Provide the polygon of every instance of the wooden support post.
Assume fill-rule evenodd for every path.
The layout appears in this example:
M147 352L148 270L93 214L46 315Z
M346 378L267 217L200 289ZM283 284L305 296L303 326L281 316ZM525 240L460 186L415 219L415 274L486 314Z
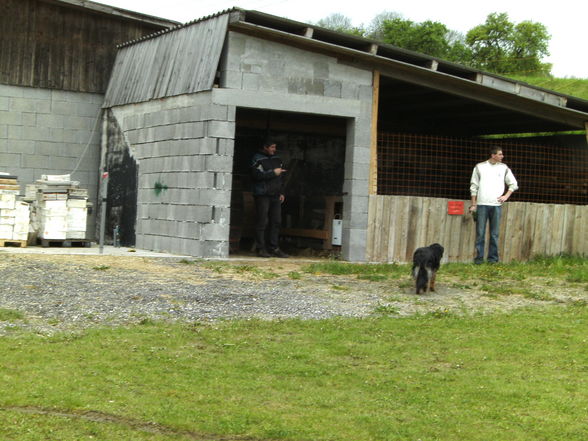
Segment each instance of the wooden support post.
M378 164L377 151L378 119L379 90L380 80L380 73L378 70L374 70L373 77L373 92L371 124L371 154L370 163L369 186L369 194L373 195L377 194L377 168Z

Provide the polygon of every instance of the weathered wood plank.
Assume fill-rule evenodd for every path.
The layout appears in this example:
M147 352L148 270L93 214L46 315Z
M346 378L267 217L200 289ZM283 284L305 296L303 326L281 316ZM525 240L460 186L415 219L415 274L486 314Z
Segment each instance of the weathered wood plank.
M516 207L511 204L504 204L502 207L501 230L500 232L499 249L500 261L507 262L512 260L512 253L516 251L512 243L514 232L516 228L517 219L516 214Z
M580 249L578 254L584 255L584 256L588 255L587 245L588 243L588 224L587 226L588 218L588 213L586 209L581 212L581 217L580 221L582 226L580 235L578 240L581 245L582 243L582 249Z
M535 227L538 210L538 204L527 204L525 211L524 223L523 228L523 235L521 251L520 260L530 260L533 256L533 245L535 234Z
M392 221L393 213L391 209L390 200L388 199L383 199L381 207L382 215L382 222L380 228L381 232L380 241L380 246L379 261L383 262L387 262L389 260L388 256L389 254L388 250L388 246L390 239L392 229L390 227Z
M367 252L371 261L391 262L410 262L415 248L435 242L441 243L446 249L445 261L469 262L473 259L475 235L475 226L471 215L451 216L446 213L447 199L437 198L424 198L404 196L385 196L375 195L370 197ZM588 216L588 206L538 204L532 203L510 202L504 206L501 225L502 231L499 245L502 262L525 261L537 255L579 254L588 256L588 230L586 223ZM379 242L372 241L372 237Z
M551 240L549 241L547 255L553 255L560 254L563 247L565 228L565 215L566 205L551 205L552 219L550 231L551 235Z
M377 233L378 229L375 228L375 224L377 217L377 213L376 205L378 202L378 198L374 196L370 196L368 203L368 227L366 243L366 257L367 261L376 261L374 251L375 253L375 236Z
M396 261L402 262L406 262L406 252L408 240L409 214L409 207L410 197L397 197L396 212L397 213L396 220L396 236L398 239L396 242L394 256Z
M375 198L375 217L380 224L378 225L374 225L373 244L373 251L372 256L375 261L381 261L382 257L382 246L381 235L383 230L387 229L385 225L382 224L382 219L383 213L382 208L384 200L380 198Z
M397 230L395 226L396 219L399 214L397 211L394 198L385 198L385 204L386 208L390 211L390 223L388 227L390 228L390 233L388 239L388 243L386 247L386 257L385 262L395 262L394 249L395 243L397 239Z
M460 257L470 261L473 260L474 256L473 254L475 237L475 224L471 215L466 211L466 214L458 216L460 220L461 224L460 229L460 244L459 255Z
M502 208L502 212L500 222L500 231L498 239L498 254L500 257L500 261L506 261L508 255L509 249L507 242L506 237L508 233L508 206L503 204Z
M418 228L421 221L422 207L422 198L410 198L408 210L408 222L407 241L403 256L402 257L403 261L410 261L415 249L419 246L418 237Z
M514 203L508 203L503 206L501 225L503 228L501 235L501 244L499 250L501 262L508 262L514 260L517 253L520 248L520 232L523 219L519 218L522 212L520 207Z
M537 208L535 222L532 251L531 257L541 256L546 254L546 246L547 242L546 238L546 234L548 226L548 217L547 219L548 206L545 204L537 204Z
M551 232L553 227L553 206L546 204L542 204L543 215L543 231L540 231L538 236L541 240L541 255L550 255L550 245L552 240L552 236ZM536 236L535 240L539 239Z
M380 83L380 73L378 70L374 70L373 75L372 109L372 115L371 119L372 123L371 132L370 159L370 169L369 192L373 195L377 194L377 184L378 172L377 168L378 164L377 155L377 148L378 144L377 140L378 134L378 115Z
M310 229L283 228L280 231L281 235L292 236L320 239L323 240L330 240L328 232L324 230Z
M573 243L574 239L574 228L575 206L571 205L567 204L569 205L565 205L565 218L564 225L563 229L562 250L570 250L567 252L572 253L574 245Z
M430 238L428 233L429 223L431 216L431 198L422 198L422 207L421 212L417 237L417 246L428 246L430 243Z
M12 85L104 93L107 87L110 71L115 59L117 45L166 28L163 20L159 23L139 19L139 14L135 17L96 13L88 4L81 8L57 2L45 2L34 0L3 0L0 21L3 36L0 40L0 83Z
M586 207L575 206L573 233L574 239L571 254L576 255L588 255L588 250L586 246L586 242L588 241L588 237L586 235L586 222L588 221L585 208L584 210L580 209Z
M4 239L0 239L0 247L14 246L17 247L23 248L27 247L27 240L18 240Z
M437 198L433 198L430 205L431 213L429 219L428 226L428 233L427 244L438 243L444 246L442 242L442 230L443 222L440 221L440 213L443 213L446 208L445 200Z
M446 258L451 261L455 261L459 259L460 255L460 250L461 246L460 244L462 224L461 220L461 216L449 216L450 224L450 235L448 239L449 247L448 253Z
M192 93L212 88L226 35L228 23L228 14L222 14L216 17L184 26L156 38L138 42L132 45L121 48L118 53L112 74L112 78L105 99L105 106L110 106L147 101L152 99Z

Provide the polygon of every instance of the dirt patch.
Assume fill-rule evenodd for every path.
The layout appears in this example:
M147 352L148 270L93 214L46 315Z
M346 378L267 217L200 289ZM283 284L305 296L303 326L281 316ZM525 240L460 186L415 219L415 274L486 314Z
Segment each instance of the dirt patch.
M18 310L26 316L22 321L4 323L4 329L29 328L42 332L92 326L128 324L147 319L192 321L243 318L281 319L286 318L321 319L338 316L349 317L363 317L376 314L402 317L417 314L471 314L550 305L584 305L588 303L588 291L585 283L567 283L564 277L558 279L526 276L520 280L506 280L493 272L478 281L467 273L454 274L441 268L437 278L437 292L415 295L409 267L403 272L383 279L367 280L356 275L334 275L308 272L308 265L322 260L308 259L233 259L222 261L209 261L201 259L157 258L130 256L92 256L16 254L2 256L0 267L3 277L3 286L0 292L0 309Z
M98 411L76 411L60 410L52 408L50 409L32 406L13 406L9 407L2 407L0 410L32 415L45 415L73 420L82 420L95 423L115 424L121 426L127 427L134 430L160 435L176 437L180 436L184 438L199 441L262 441L250 437L234 436L217 436L198 433L190 431L176 429L152 422L148 422Z

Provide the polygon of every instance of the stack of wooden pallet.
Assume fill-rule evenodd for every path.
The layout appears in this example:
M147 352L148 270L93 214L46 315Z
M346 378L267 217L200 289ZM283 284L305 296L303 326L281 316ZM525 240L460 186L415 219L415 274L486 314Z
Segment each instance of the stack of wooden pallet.
M88 193L86 189L79 188L79 182L70 180L70 175L43 175L41 180L35 181L36 192L33 192L31 187L27 186L27 195L35 195L33 202L34 220L33 224L39 239L47 241L72 240L86 240L87 206Z
M17 177L6 173L0 173L0 246L4 246L7 243L13 243L22 246L26 246L29 230L29 223L30 217L29 204L18 199L20 188Z

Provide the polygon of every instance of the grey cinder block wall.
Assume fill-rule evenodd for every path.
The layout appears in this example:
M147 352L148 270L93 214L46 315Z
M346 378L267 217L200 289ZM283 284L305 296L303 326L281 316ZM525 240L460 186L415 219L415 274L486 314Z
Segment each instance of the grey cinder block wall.
M219 86L207 91L112 107L112 112L128 146L130 153L137 163L138 177L136 247L202 257L228 257L233 157L236 122L235 116L237 107L342 117L347 121L347 134L344 190L344 232L343 253L345 260L365 261L368 208L368 188L373 78L372 71L339 62L336 58L229 31L221 58Z
M0 170L17 175L23 195L26 184L32 184L44 174L72 174L72 180L80 181L80 186L89 190L90 200L96 207L100 148L100 115L104 95L8 85L0 85ZM95 209L88 218L87 238L94 238ZM79 163L77 170L72 172Z
M228 253L228 242L230 223L230 203L235 124L235 106L212 104L210 91L137 104L115 107L112 111L123 133L131 154L137 162L138 176L136 235L136 246L140 248L194 256L215 257L226 257Z
M347 119L347 134L343 207L343 258L352 261L366 261L365 249L367 234L372 105L373 95L373 71L346 63L340 63L337 58L230 31L221 62L221 89L214 89L215 100L246 107L335 116Z

